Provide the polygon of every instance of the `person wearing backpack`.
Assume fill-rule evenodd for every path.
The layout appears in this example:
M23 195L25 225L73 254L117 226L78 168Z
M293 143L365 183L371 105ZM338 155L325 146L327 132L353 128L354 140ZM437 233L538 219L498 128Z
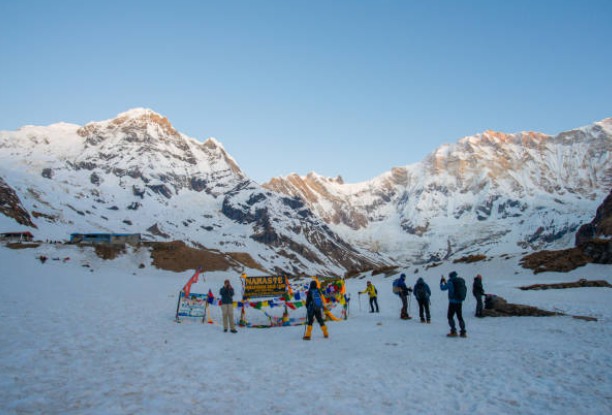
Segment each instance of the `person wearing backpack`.
M422 278L418 278L418 279L413 289L413 292L419 306L419 315L421 323L431 323L430 307L430 300L431 292L430 288L426 282Z
M306 299L307 317L307 325L303 340L311 340L312 327L315 317L319 324L325 338L328 338L328 331L322 315L323 305L323 300L321 291L317 288L317 282L313 280L310 284Z
M476 299L476 307L475 316L480 318L484 317L483 312L483 297L485 293L482 281L482 277L479 273L474 279L472 290L473 295Z
M406 275L402 273L400 277L393 282L393 292L399 296L402 302L402 306L400 314L400 318L406 320L411 319L408 310L408 300L409 294L413 291L405 284Z
M462 304L465 299L467 290L463 278L458 277L457 272L453 271L449 273L449 279L447 282L443 275L440 282L440 289L443 291L448 291L449 304L448 309L447 316L450 327L450 333L446 335L449 337L457 337L457 332L454 318L455 314L459 323L461 337L467 337L466 328L462 315Z
M367 281L367 285L365 290L358 293L359 295L367 293L369 297L370 311L370 313L379 312L379 308L377 300L377 291L374 285L369 281Z

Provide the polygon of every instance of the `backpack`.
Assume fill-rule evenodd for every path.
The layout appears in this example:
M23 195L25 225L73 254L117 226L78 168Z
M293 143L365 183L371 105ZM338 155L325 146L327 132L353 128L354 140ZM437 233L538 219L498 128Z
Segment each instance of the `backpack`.
M319 290L318 289L314 289L312 292L312 298L313 302L312 302L315 308L321 308L323 304L322 303L321 294Z
M400 295L401 291L400 285L400 280L399 278L393 281L393 293Z
M426 300L427 298L427 292L425 283L421 283L423 284L418 284L416 285L414 290L414 294L417 300Z
M464 279L460 277L456 277L450 280L453 282L454 294L454 299L460 301L464 301L466 297L467 292L467 288Z

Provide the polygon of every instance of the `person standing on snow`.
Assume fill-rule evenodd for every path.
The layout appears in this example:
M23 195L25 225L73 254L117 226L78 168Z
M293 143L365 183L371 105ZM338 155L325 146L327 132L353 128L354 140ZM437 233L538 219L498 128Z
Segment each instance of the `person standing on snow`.
M228 325L232 333L237 333L237 330L235 328L235 324L233 314L233 302L234 290L231 285L229 280L224 280L224 286L220 289L219 293L221 297L221 304L224 332L228 332Z
M430 288L426 282L422 278L418 278L418 279L413 289L414 294L419 306L419 315L421 323L431 323L430 307L430 300L431 292Z
M406 320L411 318L408 311L408 297L412 290L411 288L407 287L405 280L406 280L406 274L401 274L400 278L396 279L393 283L393 291L399 295L402 302L402 306L400 316L400 318Z
M365 290L358 293L359 295L367 293L369 295L370 313L379 312L379 308L377 300L377 291L374 285L369 281L367 281L367 285Z
M473 294L476 299L476 307L475 316L480 318L484 317L483 312L483 297L485 294L482 281L482 277L479 273L474 279L472 290Z
M465 299L466 293L465 281L461 278L457 276L457 272L453 271L449 273L449 278L448 283L443 275L440 282L440 289L444 291L448 290L448 296L449 302L447 316L450 327L450 333L446 336L451 337L457 337L457 333L454 318L456 314L460 328L460 337L467 337L465 323L462 316L462 303Z
M323 305L323 300L321 291L317 288L317 282L313 280L310 284L306 299L307 317L307 325L303 340L311 340L312 327L315 317L318 322L325 338L328 338L328 331L322 315Z

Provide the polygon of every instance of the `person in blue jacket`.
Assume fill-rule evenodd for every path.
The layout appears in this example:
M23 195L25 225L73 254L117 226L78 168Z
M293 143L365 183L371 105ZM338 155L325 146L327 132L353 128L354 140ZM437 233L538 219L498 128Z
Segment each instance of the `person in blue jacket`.
M459 280L463 281L463 285L465 288L465 282L457 276L457 272L453 271L449 273L449 278L448 283L443 275L440 282L440 289L444 291L448 290L448 295L449 303L447 316L450 327L450 333L446 336L451 337L457 337L457 332L454 317L456 314L459 324L461 337L467 337L465 323L462 316L462 303L465 296L465 291L463 294L463 299L458 299L461 295L455 291L455 283Z
M311 340L311 336L313 325L315 318L319 324L323 333L325 339L329 337L328 330L323 317L323 313L324 305L322 297L323 295L318 287L317 282L313 280L310 284L306 299L307 319L307 324L303 338L303 340Z
M408 298L413 289L406 285L406 275L402 273L400 277L394 281L394 291L400 298L402 302L402 306L400 314L400 318L406 320L411 319L408 308Z

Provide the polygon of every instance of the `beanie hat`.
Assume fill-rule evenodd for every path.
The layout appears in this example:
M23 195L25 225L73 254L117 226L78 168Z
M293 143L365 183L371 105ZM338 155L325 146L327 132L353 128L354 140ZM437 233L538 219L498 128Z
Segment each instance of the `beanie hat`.
M402 273L400 277L401 279L405 279L406 277L406 275Z
M452 278L458 277L456 276L458 275L457 272L453 271L449 273L449 277Z

